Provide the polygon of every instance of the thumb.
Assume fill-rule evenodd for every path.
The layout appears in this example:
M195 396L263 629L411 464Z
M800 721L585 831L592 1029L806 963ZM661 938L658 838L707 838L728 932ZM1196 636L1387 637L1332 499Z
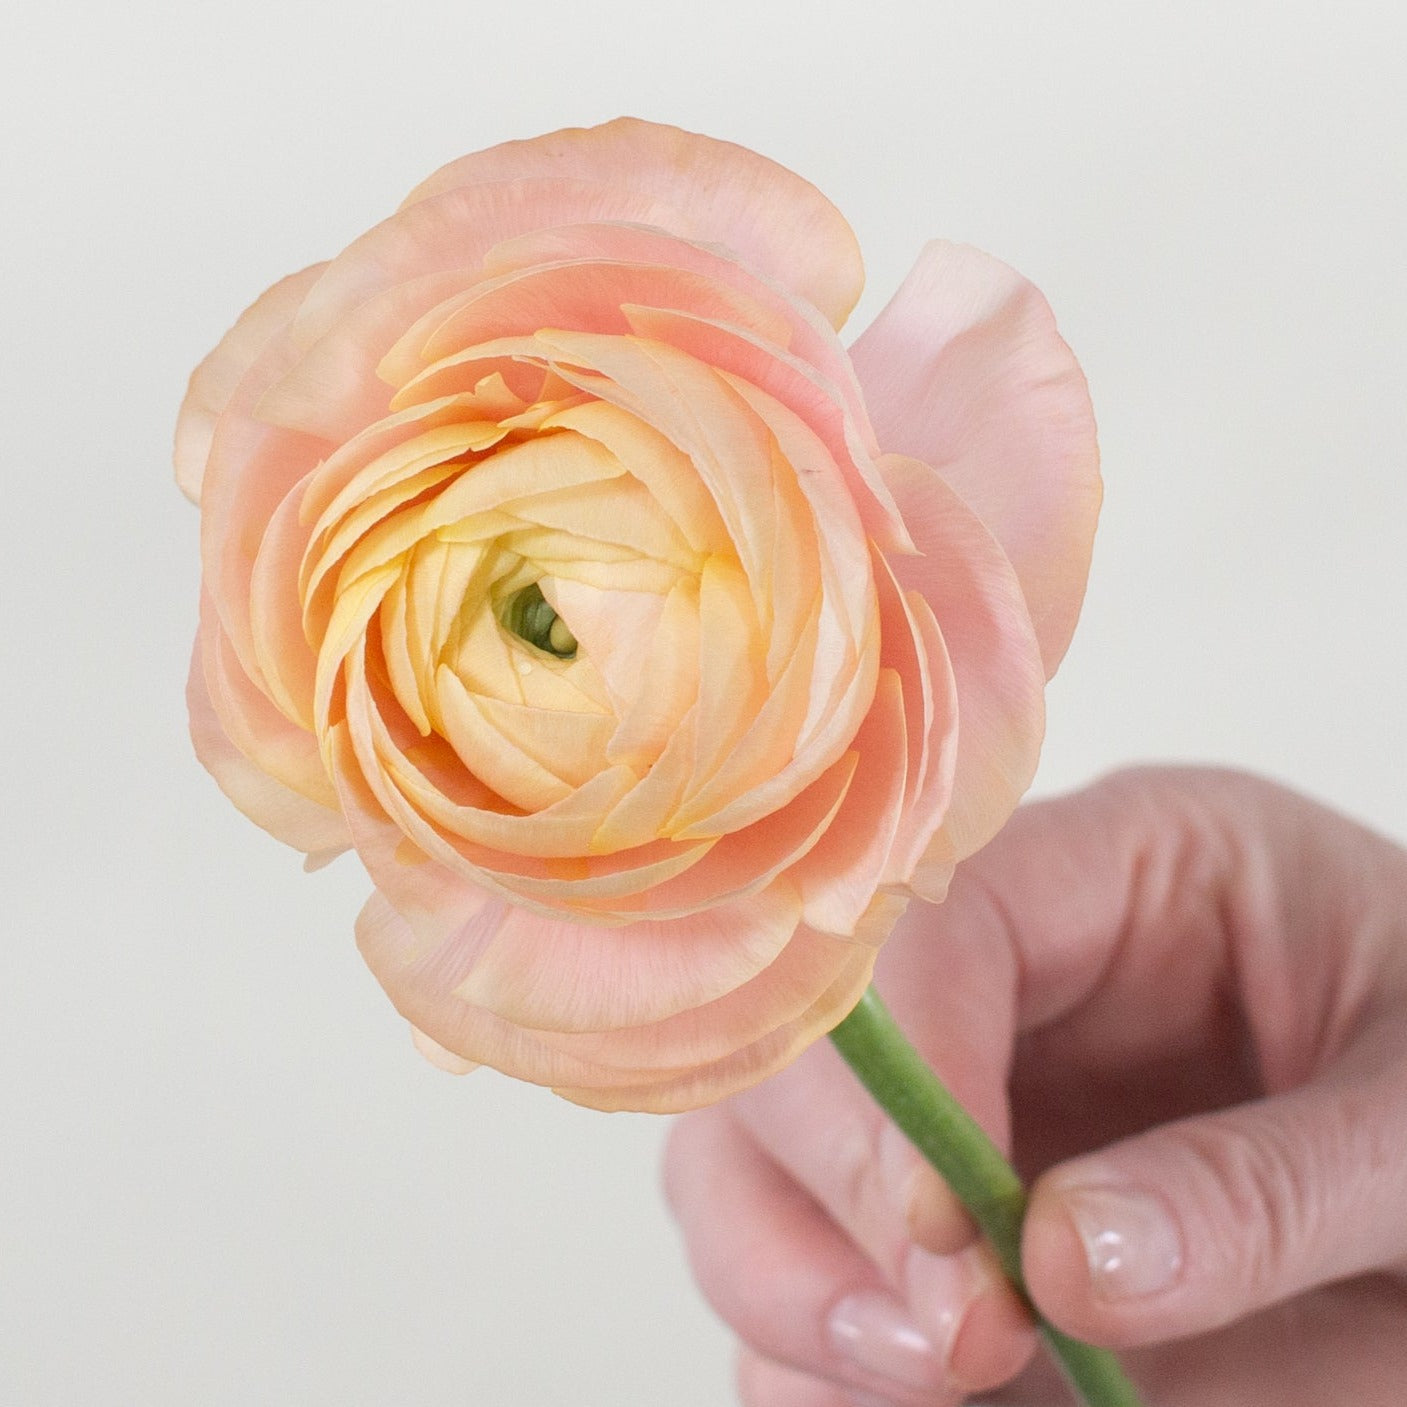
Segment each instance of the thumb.
M1051 1321L1078 1337L1115 1347L1165 1340L1218 1327L1320 1284L1395 1265L1407 1257L1407 1221L1402 1192L1407 1183L1407 1065L1394 1032L1397 1058L1376 1059L1365 1073L1363 1058L1291 1093L1163 1127L1053 1168L1036 1183L1024 1232L1023 1253L1030 1294Z

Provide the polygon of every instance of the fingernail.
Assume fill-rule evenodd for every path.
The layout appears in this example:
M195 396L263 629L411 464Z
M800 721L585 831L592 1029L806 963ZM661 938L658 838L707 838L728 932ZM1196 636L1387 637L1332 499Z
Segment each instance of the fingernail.
M1063 1195L1084 1247L1095 1297L1112 1302L1145 1297L1167 1289L1176 1279L1184 1261L1180 1236L1169 1210L1159 1196L1131 1189L1103 1186L1068 1189Z
M945 1386L946 1377L943 1360L900 1302L879 1290L850 1295L838 1303L830 1315L829 1330L834 1345L853 1365L869 1373L911 1389L928 1390Z

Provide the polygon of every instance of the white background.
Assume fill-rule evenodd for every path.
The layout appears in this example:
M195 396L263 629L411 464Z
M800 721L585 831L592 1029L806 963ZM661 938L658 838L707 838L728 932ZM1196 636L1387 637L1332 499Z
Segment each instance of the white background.
M727 1342L693 1292L655 1185L660 1121L588 1114L488 1073L457 1081L425 1067L354 950L350 928L366 882L352 859L314 876L227 805L189 753L181 694L197 590L196 516L169 481L168 437L187 373L244 305L279 275L337 251L443 160L497 141L632 112L753 145L813 179L850 216L866 251L871 284L854 325L865 325L932 234L972 241L1040 283L1091 377L1109 490L1085 621L1054 691L1042 790L1073 785L1129 759L1212 759L1269 772L1407 838L1407 206L1407 43L1399 4L638 3L249 3L63 1L5 20L0 55L0 445L2 464L4 944L0 975L0 1400L7 1404L261 1404L720 1407L732 1400Z

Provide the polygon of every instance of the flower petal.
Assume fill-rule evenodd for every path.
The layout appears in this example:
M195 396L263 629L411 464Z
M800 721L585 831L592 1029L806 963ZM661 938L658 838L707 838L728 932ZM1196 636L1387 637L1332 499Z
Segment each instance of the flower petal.
M795 891L782 882L739 901L716 905L685 917L669 919L646 918L626 925L606 926L546 917L518 907L511 910L464 980L454 988L454 996L528 1028L558 1031L608 1031L662 1019L715 999L753 977L776 958L796 929L800 907Z
M853 936L879 888L902 812L908 763L903 688L898 674L893 669L881 669L874 702L852 745L859 758L855 777L843 804L819 841L787 875L802 890L805 923L819 931L845 937Z
M938 469L995 535L1015 566L1042 649L1046 678L1053 674L1068 644L1083 597L1101 491L1094 421L1085 380L1040 291L1008 267L970 247L938 242L928 245L897 294L851 350L882 449L922 460Z
M859 298L864 279L857 239L839 211L813 185L779 164L732 143L633 118L621 118L590 129L567 129L530 140L505 143L447 164L415 188L402 208L466 184L549 176L564 177L626 196L645 191L670 209L673 219L649 221L687 238L721 244L815 304L838 328ZM637 219L624 211L613 216L582 211L566 198L554 210L544 210L536 229L584 219Z
M198 758L236 807L264 830L307 855L327 858L348 848L352 839L322 769L314 738L288 722L237 670L222 665L218 624L208 611L197 634L187 688L191 738ZM225 694L224 709L228 717L233 709L245 749L236 744L212 701L211 676L219 683L231 676L243 682L237 699Z
M879 460L922 555L896 558L890 563L901 586L921 592L933 609L952 663L958 707L957 751L951 800L943 823L927 853L927 862L947 863L964 858L985 844L1008 818L1033 778L1044 730L1044 675L1039 647L1014 570L990 532L939 472L918 461L888 454Z
M307 292L321 275L327 264L321 263L278 281L255 301L193 372L177 418L173 458L178 486L192 502L200 502L202 482L216 422L230 402L238 384L273 339L288 326Z
M831 982L801 1016L755 1042L707 1064L697 1064L629 1086L616 1081L576 1088L557 1083L555 1092L574 1103L604 1111L628 1110L659 1113L676 1113L710 1104L755 1084L793 1062L805 1048L834 1027L855 1007L870 981L877 948L852 945L852 956Z

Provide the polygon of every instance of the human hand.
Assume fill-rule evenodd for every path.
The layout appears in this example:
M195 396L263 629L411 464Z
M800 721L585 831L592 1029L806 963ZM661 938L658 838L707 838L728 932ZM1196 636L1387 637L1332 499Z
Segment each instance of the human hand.
M1044 1316L1070 1334L1118 1349L1156 1407L1389 1407L1407 1396L1407 852L1330 811L1250 776L1188 769L1148 769L1119 774L1076 796L1026 806L993 843L961 867L944 906L913 906L882 954L876 985L908 1036L1034 1185L1022 1245L1029 1290ZM703 1290L741 1339L740 1392L745 1407L835 1407L878 1402L943 1407L1012 1379L1032 1353L1034 1331L956 1202L823 1042L765 1085L678 1121L666 1157L666 1183ZM1007 1388L982 1399L1046 1407L1062 1398L1040 1363Z

